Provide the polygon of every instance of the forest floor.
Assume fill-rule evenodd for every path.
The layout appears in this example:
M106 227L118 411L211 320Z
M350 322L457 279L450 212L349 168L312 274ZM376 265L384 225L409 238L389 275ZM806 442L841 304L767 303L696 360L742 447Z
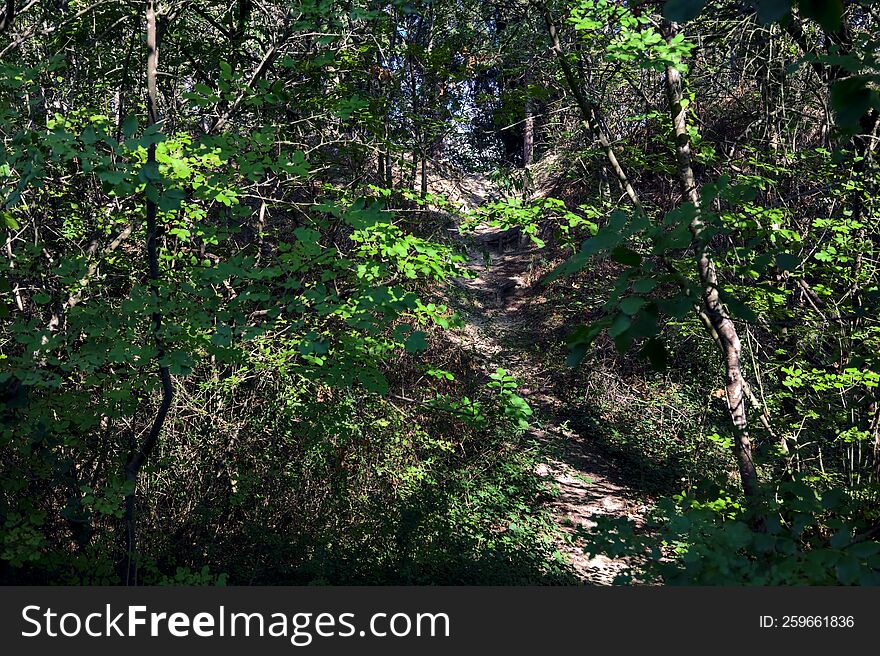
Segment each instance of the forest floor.
M557 367L548 363L548 353L534 340L535 330L549 320L547 303L537 282L540 249L515 237L506 244L504 231L478 225L475 232L462 238L468 253L467 267L471 277L456 279L456 286L463 290L464 301L454 303L464 321L463 327L452 337L459 346L475 354L488 374L502 367L519 382L517 393L529 403L535 414L527 436L540 446L542 457L537 473L545 479L553 497L549 509L561 531L557 546L585 584L608 585L630 566L626 561L601 555L589 556L584 552L585 536L596 527L595 516L629 519L640 525L649 500L626 482L626 476L614 462L591 444L590 435L576 432L569 427L584 424L573 416L559 394L559 381L555 380ZM475 204L481 200L480 180L471 180L470 201Z

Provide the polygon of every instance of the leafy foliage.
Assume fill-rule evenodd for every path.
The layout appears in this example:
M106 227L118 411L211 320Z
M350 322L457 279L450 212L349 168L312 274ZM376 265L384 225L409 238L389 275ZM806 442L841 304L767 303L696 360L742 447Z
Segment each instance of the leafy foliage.
M605 519L577 545L632 559L632 578L679 584L877 584L880 453L877 125L880 113L877 14L864 3L779 0L628 3L594 0L491 6L470 2L172 2L29 3L0 34L0 223L5 245L0 274L0 581L14 583L114 584L132 579L161 586L254 583L565 583L573 580L547 483L536 472L548 459L550 424L571 428L658 504L646 528ZM489 268L527 262L508 279L518 302L491 309L478 296L472 240L483 231L520 238L513 253L485 248ZM506 312L520 312L512 345L485 354L462 338ZM535 403L537 387L560 403ZM751 474L741 467L746 451L756 467ZM160 45L147 54L143 34Z

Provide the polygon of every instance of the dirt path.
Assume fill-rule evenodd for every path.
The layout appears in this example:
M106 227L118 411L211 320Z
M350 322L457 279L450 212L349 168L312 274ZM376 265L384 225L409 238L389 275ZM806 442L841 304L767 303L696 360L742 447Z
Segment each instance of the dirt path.
M622 483L624 479L612 464L591 447L589 435L580 435L568 429L567 409L553 391L554 386L546 367L529 343L529 333L524 322L536 320L534 313L526 312L532 296L533 269L538 256L537 250L518 239L506 240L500 231L483 228L467 240L469 256L468 268L474 277L456 280L456 284L465 290L469 307L461 311L467 323L455 337L461 346L481 354L488 372L503 366L520 384L518 392L535 411L536 421L528 434L545 447L546 457L537 470L558 493L551 505L551 510L564 535L558 547L567 557L582 580L588 584L607 585L628 566L626 562L602 556L589 557L583 552L584 539L577 534L595 528L594 515L625 517L638 521L645 509L634 490ZM513 242L501 249L495 247L506 241Z

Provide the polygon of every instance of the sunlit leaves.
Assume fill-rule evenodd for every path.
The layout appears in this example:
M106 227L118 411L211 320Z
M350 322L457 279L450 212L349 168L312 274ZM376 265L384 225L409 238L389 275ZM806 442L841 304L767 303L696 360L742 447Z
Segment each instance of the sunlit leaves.
M375 280L394 271L399 272L409 279L427 277L439 280L458 273L462 257L453 253L450 247L431 242L406 233L397 226L377 220L373 225L356 231L351 236L351 240L360 244L357 252L360 257L377 258L376 263L385 265L369 269L365 268L360 270L360 274L369 280Z
M519 386L515 379L504 368L498 368L495 372L490 374L490 381L486 386L497 391L505 414L519 429L526 430L529 426L529 419L533 414L533 410L524 399L513 391Z
M4 227L15 230L19 228L19 224L17 220L10 211L0 211L0 222Z
M680 33L667 40L645 15L636 15L632 10L621 4L582 2L573 10L571 21L585 39L594 39L594 31L607 24L613 24L617 27L612 38L603 44L604 56L609 59L624 62L631 62L639 67L661 71L667 66L685 68L685 61L694 47L693 43ZM672 20L680 21L692 18L698 14L705 2L698 0L670 0L664 8L665 15Z

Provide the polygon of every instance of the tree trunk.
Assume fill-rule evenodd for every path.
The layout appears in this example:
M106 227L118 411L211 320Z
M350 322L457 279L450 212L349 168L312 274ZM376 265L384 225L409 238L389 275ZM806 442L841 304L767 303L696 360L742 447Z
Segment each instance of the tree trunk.
M742 369L741 342L735 325L721 302L718 287L716 267L708 252L701 215L700 198L692 167L691 145L686 122L686 113L683 102L681 73L674 66L666 66L666 90L674 131L679 180L683 198L696 208L690 227L697 250L697 268L702 287L702 309L714 334L721 351L726 373L725 387L729 412L735 431L734 450L745 495L751 499L758 494L758 480L749 437L746 407L746 384ZM666 40L671 39L677 31L675 23L664 23Z
M4 32L11 27L15 17L15 0L6 0L4 13L0 18L0 33Z
M151 318L153 338L157 347L157 361L162 393L161 401L148 434L138 449L131 454L125 467L126 481L130 487L125 502L126 557L124 563L123 579L127 585L137 585L137 525L136 521L137 487L140 472L156 445L173 398L173 387L168 367L162 363L165 354L160 334L162 319L158 281L160 277L157 246L157 203L146 193L146 247L148 263L148 277L155 305ZM147 69L147 128L153 127L158 121L158 97L157 88L158 54L157 21L153 0L147 5L146 16ZM156 164L156 146L151 142L147 152L147 166Z
M423 200L427 196L428 188L427 158L427 154L423 151L423 154L421 160L421 175L420 196Z
M533 162L534 150L534 112L533 101L529 92L530 76L527 72L525 78L525 92L526 94L524 111L525 115L523 131L523 148L522 161L523 167L527 167Z

